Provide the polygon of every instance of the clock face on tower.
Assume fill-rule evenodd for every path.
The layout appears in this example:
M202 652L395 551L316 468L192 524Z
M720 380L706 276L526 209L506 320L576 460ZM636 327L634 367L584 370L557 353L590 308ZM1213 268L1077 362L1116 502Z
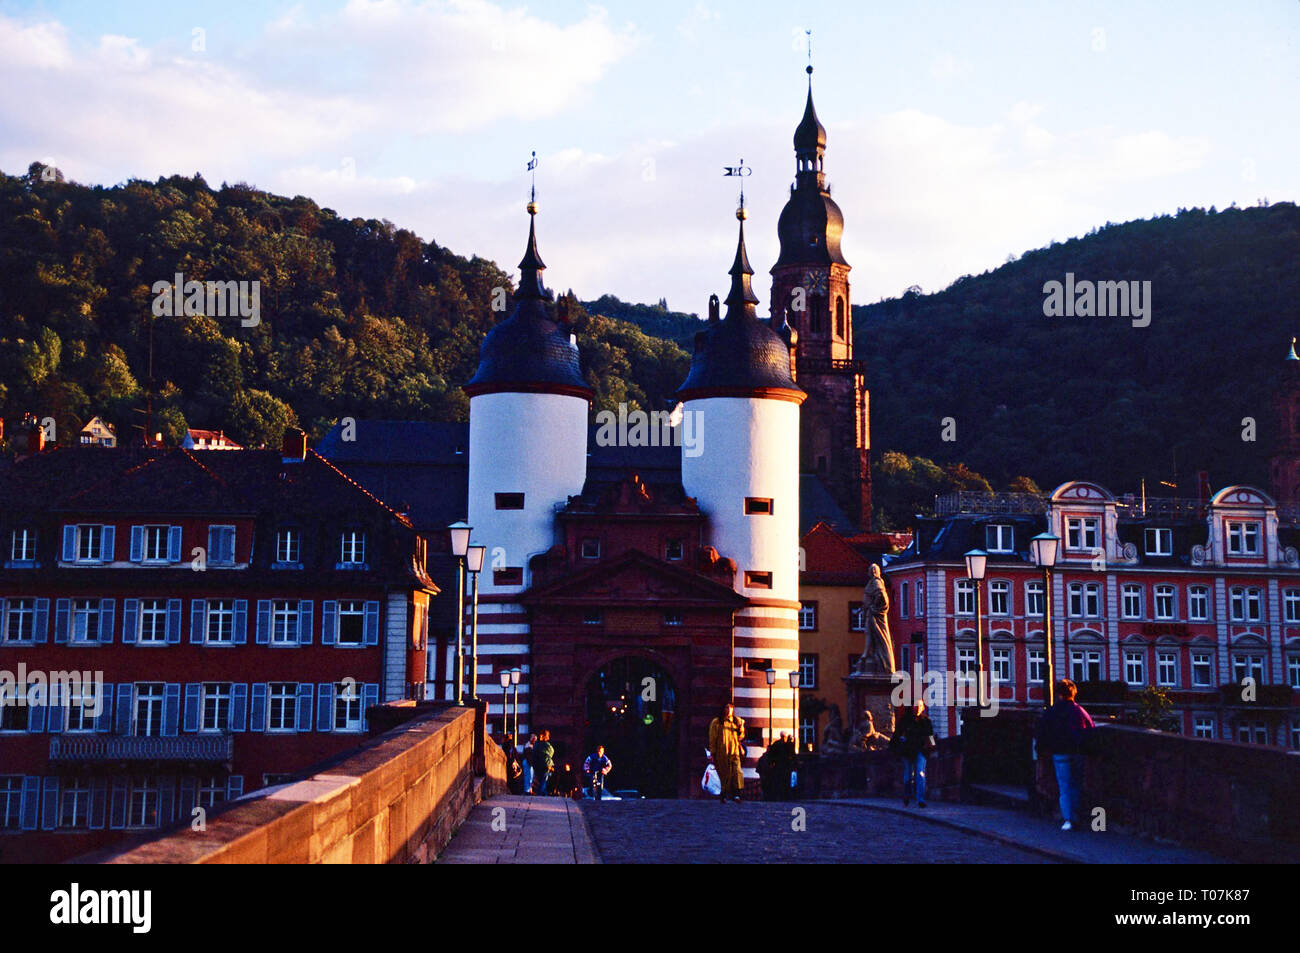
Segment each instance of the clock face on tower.
M809 294L824 295L827 290L827 271L816 269L808 269L803 272L801 283Z

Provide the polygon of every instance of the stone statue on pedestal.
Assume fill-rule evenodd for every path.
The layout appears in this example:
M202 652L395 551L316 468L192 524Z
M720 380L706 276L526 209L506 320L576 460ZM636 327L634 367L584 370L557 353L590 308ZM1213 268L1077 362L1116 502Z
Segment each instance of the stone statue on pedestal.
M864 590L863 604L865 635L864 650L855 669L856 673L892 675L895 670L893 647L889 628L888 615L890 604L888 592L883 580L879 564L872 564L871 576Z
M849 749L868 751L882 750L888 746L890 738L875 729L873 715L869 710L862 714L862 719L854 732L853 736L849 743Z
M839 754L845 751L841 714L837 705L831 704L829 708L828 722L824 730L821 750L821 754Z

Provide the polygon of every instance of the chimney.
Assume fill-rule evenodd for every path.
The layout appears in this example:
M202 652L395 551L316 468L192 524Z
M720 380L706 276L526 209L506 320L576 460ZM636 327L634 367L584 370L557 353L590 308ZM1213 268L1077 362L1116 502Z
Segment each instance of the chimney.
M282 449L282 463L297 463L305 460L307 451L307 439L304 431L297 428L287 428L284 433Z

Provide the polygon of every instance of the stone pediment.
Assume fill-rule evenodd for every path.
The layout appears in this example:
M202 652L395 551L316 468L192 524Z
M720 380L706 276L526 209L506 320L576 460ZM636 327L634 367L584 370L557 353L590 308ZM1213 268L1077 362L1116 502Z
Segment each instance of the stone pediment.
M607 562L554 579L525 593L520 600L526 604L542 602L552 604L610 603L705 604L740 606L746 601L730 587L691 569L655 558L639 551L632 550Z

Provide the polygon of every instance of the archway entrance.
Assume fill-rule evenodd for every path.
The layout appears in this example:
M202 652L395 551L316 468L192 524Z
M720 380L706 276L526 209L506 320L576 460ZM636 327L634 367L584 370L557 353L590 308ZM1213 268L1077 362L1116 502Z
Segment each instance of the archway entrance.
M595 673L587 682L585 715L586 747L579 761L602 743L614 766L607 780L607 790L634 790L644 797L672 798L677 796L680 769L677 731L678 699L676 685L662 666L643 658L628 656L612 660Z

